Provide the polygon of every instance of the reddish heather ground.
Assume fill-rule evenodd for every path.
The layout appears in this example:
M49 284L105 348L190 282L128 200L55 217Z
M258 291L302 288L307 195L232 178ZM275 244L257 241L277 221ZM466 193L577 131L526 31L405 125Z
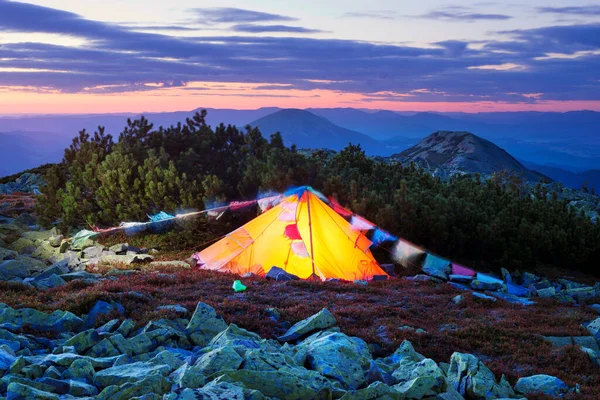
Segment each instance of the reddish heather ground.
M598 316L590 309L564 305L552 300L539 300L535 306L524 307L500 301L496 303L473 298L470 293L458 291L446 284L415 283L402 279L374 283L364 286L348 283L329 283L301 281L281 283L252 278L243 280L248 287L247 292L235 294L230 286L237 276L204 271L180 270L161 273L146 272L95 285L73 282L63 287L47 291L39 291L19 285L0 283L0 301L14 307L32 307L43 311L68 310L78 314L87 313L98 299L118 301L126 307L127 315L142 324L149 320L164 317L169 313L154 311L158 305L180 304L193 311L199 300L215 307L225 320L270 338L279 333L277 323L267 317L265 309L274 306L281 314L281 320L294 323L315 313L325 306L334 314L342 331L350 335L358 336L370 343L378 356L390 353L405 339L410 340L419 352L439 362L448 362L453 351L472 353L477 356L497 374L505 374L513 385L520 376L544 373L559 377L570 385L580 384L582 393L577 399L600 399L600 376L598 367L594 366L587 356L574 347L555 349L540 336L581 336L589 333L579 325ZM463 294L467 301L457 306L450 299L458 294ZM425 329L426 333L417 333L413 330L401 330L402 325Z

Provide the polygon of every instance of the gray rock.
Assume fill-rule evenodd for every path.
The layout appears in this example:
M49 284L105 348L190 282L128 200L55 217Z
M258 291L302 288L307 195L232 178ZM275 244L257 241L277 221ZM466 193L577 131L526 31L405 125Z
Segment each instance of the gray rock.
M98 300L87 316L85 323L86 328L93 327L96 323L99 317L103 316L112 315L125 315L125 310L121 304L114 302L108 303L102 300Z
M67 340L64 344L66 346L73 346L78 354L83 354L93 347L97 343L101 340L100 335L93 329L89 329L78 334L74 336Z
M121 365L113 367L98 372L93 376L93 381L96 386L104 388L112 385L116 385L120 386L130 382L135 382L140 381L145 377L153 375L167 376L171 372L171 368L167 365L158 365L142 362L137 362L129 364Z
M419 377L401 384L395 385L394 389L401 394L404 398L413 399L421 399L425 397L431 396L436 394L436 391L434 389L437 383L435 379L431 377Z
M138 263L149 262L153 261L153 256L147 255L141 255L106 255L99 258L100 263L107 264L121 264L130 265Z
M452 298L452 302L457 305L464 303L465 299L463 295L458 295Z
M212 347L233 346L242 346L248 348L260 348L264 341L259 335L241 328L234 324L230 324L226 329L215 336L209 343ZM196 343L192 336L192 342Z
M31 273L25 264L17 260L6 260L1 262L0 263L0 280L11 280L16 278L20 278L22 279L28 277Z
M205 376L209 376L223 370L232 369L230 370L235 370L239 368L244 360L232 347L221 347L204 354L198 359L192 368Z
M561 292L575 299L580 303L589 299L596 297L596 290L592 287L580 287L578 288L568 289Z
M73 272L65 274L59 276L67 282L69 282L75 280L97 281L99 281L99 276L94 274L89 273L85 271L76 271L78 272Z
M593 351L600 352L600 349L594 337L590 336L586 336L572 337L566 336L568 337L544 337L544 339L552 343L553 346L558 347L563 347L568 346L575 345L592 349Z
M45 290L61 286L67 283L60 276L53 274L48 277L44 279L39 280L35 280L31 282L34 287L41 290Z
M59 254L59 249L52 246L46 241L42 241L38 246L31 256L42 260L47 260L56 255Z
M472 293L474 297L490 301L495 302L498 300L495 297L484 294L482 293L474 292Z
M488 398L510 398L514 396L514 392L503 376L500 382L496 383L494 374L473 355L454 352L451 358L446 380L448 386L467 398L479 399Z
M81 358L74 361L64 373L64 378L71 378L77 380L83 380L90 383L95 373L94 368L90 360L85 358Z
M388 385L381 382L374 382L367 387L362 389L349 391L340 398L340 400L375 400L379 399L392 400L399 400L404 398L400 393L400 392L393 387L388 386Z
M301 279L298 276L288 273L284 270L278 267L274 266L268 271L267 275L266 273L266 278L278 281L284 281L297 280Z
M540 374L528 377L520 378L514 386L515 391L524 395L536 393L543 393L551 396L558 397L568 392L569 388L564 382L557 378L549 375Z
M304 320L300 321L294 325L283 335L277 339L282 342L295 341L302 337L319 330L323 330L335 325L336 321L335 317L325 308L324 308L316 314Z
M35 243L31 240L24 238L20 238L10 244L10 249L16 251L21 254L26 253L25 248L26 250L27 248L27 253L31 247L35 248Z
M158 311L171 311L180 314L186 314L190 311L188 309L180 305L176 304L177 305L168 305L160 306L155 309Z
M64 236L62 235L52 235L48 240L49 244L54 247L60 247L61 244L64 238Z
M475 279L471 276L462 275L450 274L449 276L449 280L452 282L465 283L469 283Z
M522 286L528 287L533 284L539 281L540 279L539 277L531 273L527 272L526 272L522 274L521 280Z
M546 288L537 290L537 295L541 298L551 298L555 296L556 295L556 291L554 287L550 287Z
M56 311L51 314L47 314L33 309L23 309L15 310L9 307L0 307L0 324L9 323L19 327L26 324L35 329L46 331L68 332L79 331L83 325L83 321L72 313L63 311Z
M0 261L9 260L14 260L18 255L19 254L15 251L4 248L0 248Z
M19 383L15 382L11 382L8 386L7 393L7 400L29 399L44 400L59 400L59 396L55 394L44 391Z
M477 290L484 290L494 291L502 289L504 286L503 284L494 282L486 282L476 279L470 283L471 288Z
M61 275L65 274L69 272L68 264L68 260L62 260L52 265L46 269L41 273L35 276L33 280L38 281L43 280L52 276L53 275Z
M596 313L600 314L600 304L595 304L588 306L596 312Z
M185 269L189 269L191 268L189 264L187 262L183 261L154 261L150 263L150 267L153 268L166 268Z
M209 399L248 400L262 400L265 398L263 394L257 390L246 389L240 385L223 381L221 378L218 378L199 389L192 389L188 388L183 390L180 394L168 399L171 400L188 400Z
M119 243L121 244L117 244L110 247L109 250L117 254L119 254L127 252L129 245L128 243Z
M397 369L392 374L393 379L394 377L396 383L402 384L417 378L420 377L432 377L437 383L430 387L440 391L445 385L445 374L432 359L426 359L416 362L408 359L404 359L400 363Z
M215 309L204 303L199 302L189 323L185 329L186 334L190 335L190 338L196 345L205 346L219 333L223 331L227 328L227 325L220 316L217 315Z
M146 376L137 381L132 381L119 386L115 391L111 390L109 391L111 400L127 400L135 398L152 399L162 399L161 396L169 392L171 388L171 382L161 375L156 374L152 375ZM111 388L106 388L99 396L100 398L104 398L103 393Z
M583 327L587 329L596 339L596 340L600 340L600 317L599 317L589 323L583 324Z
M23 237L30 240L39 245L41 243L49 240L53 236L61 234L55 227L50 230L42 231L28 231L23 233L22 236Z
M98 395L98 390L95 386L82 382L75 380L71 380L66 381L69 383L69 389L68 394L72 396L79 397L92 397Z
M5 350L0 347L0 371L7 371L16 359L16 356Z
M83 250L82 253L83 258L90 259L101 258L104 250L104 246L92 246L94 247L89 247Z
M234 383L240 382L246 388L259 391L267 397L291 400L316 399L331 399L332 385L325 377L316 372L307 370L301 367L295 368L289 368L285 367L275 371L252 371L250 370L222 371L218 373L224 376L221 379Z
M341 383L345 389L357 389L366 383L369 369L372 358L367 345L363 340L355 337L350 337L342 333L327 333L316 339L308 338L302 345L306 347L307 364L311 369L320 373L324 376L337 381Z

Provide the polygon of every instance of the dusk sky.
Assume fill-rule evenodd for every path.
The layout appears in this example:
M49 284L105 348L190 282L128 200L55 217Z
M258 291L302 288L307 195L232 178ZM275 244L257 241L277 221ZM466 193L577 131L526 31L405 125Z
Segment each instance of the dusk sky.
M190 110L200 107L249 109L265 106L294 107L347 107L415 111L426 110L467 112L525 110L560 111L587 109L600 110L600 1L536 0L509 3L477 0L448 1L348 0L219 0L174 0L157 3L144 0L40 0L23 2L0 0L0 113L92 113Z

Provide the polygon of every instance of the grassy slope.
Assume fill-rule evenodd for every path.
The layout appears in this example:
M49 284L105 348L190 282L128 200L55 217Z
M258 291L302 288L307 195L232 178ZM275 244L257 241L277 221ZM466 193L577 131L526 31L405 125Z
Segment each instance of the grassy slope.
M267 318L265 308L274 307L280 311L282 319L294 323L313 314L325 306L334 314L342 331L350 335L358 336L372 344L377 356L391 353L404 339L410 340L418 351L438 362L447 362L454 351L468 352L476 355L497 374L505 374L513 385L520 376L544 373L557 376L571 385L580 383L583 394L577 398L600 399L600 374L585 354L574 348L553 349L540 335L576 336L589 334L579 324L597 317L590 309L563 305L552 300L539 300L537 306L521 307L503 302L493 303L473 298L469 293L459 292L449 285L418 284L402 279L374 283L364 286L348 283L297 282L279 283L257 278L243 279L249 290L236 295L230 287L237 276L206 271L188 270L171 271L165 270L163 274L148 272L91 285L76 281L55 290L39 291L12 284L0 283L0 301L14 307L31 307L46 311L58 309L68 310L77 314L86 313L98 299L118 301L124 305L128 316L142 325L149 320L169 316L168 313L154 311L158 305L181 304L192 311L199 300L212 305L226 320L269 338L280 333L276 323ZM450 300L459 293L465 294L466 301L457 307ZM426 329L425 335L398 328L405 325Z

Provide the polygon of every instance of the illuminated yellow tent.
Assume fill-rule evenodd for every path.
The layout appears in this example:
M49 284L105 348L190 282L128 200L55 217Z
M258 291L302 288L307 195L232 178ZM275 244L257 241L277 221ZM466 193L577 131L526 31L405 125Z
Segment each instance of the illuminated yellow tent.
M224 238L197 254L201 268L239 274L252 273L264 276L274 265L303 279L316 276L322 279L335 278L347 280L369 280L375 275L386 275L374 258L369 248L372 243L365 235L363 231L357 229L331 208L311 188L303 188L282 199L279 204L238 229L228 234Z

